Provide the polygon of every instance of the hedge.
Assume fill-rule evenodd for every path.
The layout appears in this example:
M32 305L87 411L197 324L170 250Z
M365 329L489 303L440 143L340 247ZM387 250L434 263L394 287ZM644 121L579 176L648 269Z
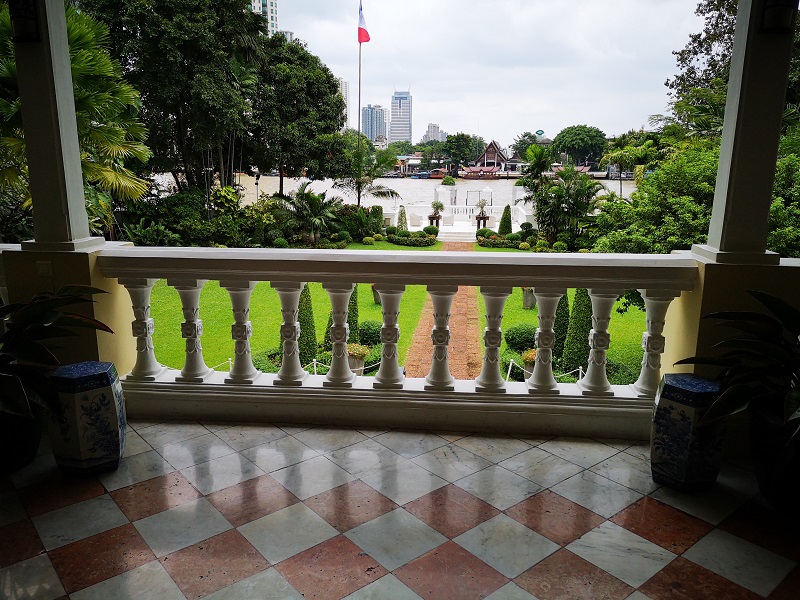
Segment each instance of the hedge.
M570 316L569 325L560 366L563 372L573 371L581 367L586 367L588 363L588 357L590 349L588 339L592 326L592 312L591 301L586 288L578 288L576 291Z
M555 340L553 352L553 358L554 364L561 360L563 354L565 342L569 326L570 316L568 295L564 294L559 301L556 309L554 327Z
M302 365L306 365L312 361L316 355L317 351L317 342L313 309L310 292L307 283L300 294L298 310L298 319L301 329L300 336L298 341L300 361Z
M358 285L355 285L351 294L348 307L348 318L349 332L348 343L360 343L359 324L358 291Z
M512 350L518 353L521 353L528 349L535 348L535 343L536 327L528 323L523 323L512 327L507 330L504 335L507 346Z
M436 237L431 236L419 237L401 237L399 234L404 232L398 232L398 236L388 236L388 241L395 244L412 247L424 247L436 245Z
M371 346L380 345L381 343L380 337L382 325L382 322L372 320L362 322L359 326L359 333L360 343L366 345Z

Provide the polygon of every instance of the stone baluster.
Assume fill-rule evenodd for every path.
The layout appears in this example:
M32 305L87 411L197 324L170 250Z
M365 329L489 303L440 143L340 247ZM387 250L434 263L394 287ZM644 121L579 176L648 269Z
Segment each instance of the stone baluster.
M332 345L332 355L331 366L323 385L329 387L351 387L356 376L349 367L347 345L349 336L348 313L349 300L354 287L353 283L323 283L323 287L328 293L331 299L332 311L331 341Z
M589 335L589 342L590 350L586 375L578 382L578 386L585 395L613 395L613 391L607 377L606 370L606 354L611 342L608 328L614 304L622 292L621 290L599 290L589 289L588 292L591 299L592 309L592 328Z
M631 387L640 398L654 398L658 388L661 376L661 357L665 348L665 339L663 335L666 314L669 306L673 299L681 295L679 290L639 290L645 302L646 314L646 330L643 334L642 345L644 352L640 375L638 379Z
M229 376L225 379L225 383L232 383L251 384L259 374L252 361L250 341L252 334L252 324L249 318L251 296L256 282L242 281L230 281L222 280L219 285L228 291L231 300L234 322L231 327L232 337L234 341L234 352L233 363Z
M300 386L309 373L304 370L300 362L298 342L300 331L300 326L298 321L299 299L305 283L301 282L270 282L271 287L278 293L281 304L282 324L280 330L280 335L282 343L282 360L281 367L273 383L277 386Z
M526 381L530 393L545 394L559 394L559 389L553 373L553 351L555 344L554 322L558 304L566 292L566 288L535 288L534 292L538 308L538 325L535 340L537 352L533 373Z
M451 374L449 367L448 348L450 340L449 320L452 302L458 290L458 286L427 286L427 290L432 300L434 325L431 335L433 348L431 368L426 378L425 390L451 391L454 389L454 379Z
M383 324L381 330L381 339L382 345L381 362L373 384L373 388L402 388L405 376L399 365L397 346L400 338L400 330L398 324L398 320L400 312L400 302L406 286L402 284L375 284L375 289L380 295L383 319Z
M177 289L181 302L184 321L181 325L181 333L185 341L185 363L180 375L176 377L176 381L185 382L202 382L212 371L205 363L202 352L201 338L203 330L199 304L201 291L207 280L189 279L168 279L167 284Z
M482 369L480 374L476 380L476 390L484 391L505 392L505 382L500 368L499 351L502 341L502 334L501 325L504 307L507 297L511 294L512 288L488 287L481 287L480 291L483 296L486 309L486 321L487 325L484 332L484 340L485 350Z
M136 362L127 379L141 381L154 381L167 370L156 360L152 338L154 330L154 322L150 315L150 301L152 288L158 279L121 278L118 282L127 289L131 299L134 316L132 324L132 334L136 339Z

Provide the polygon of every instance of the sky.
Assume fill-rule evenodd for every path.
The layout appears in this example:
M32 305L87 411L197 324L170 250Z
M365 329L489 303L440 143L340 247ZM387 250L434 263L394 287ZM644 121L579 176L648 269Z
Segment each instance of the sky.
M431 121L448 133L466 132L508 146L521 132L542 130L550 139L567 126L582 124L598 127L609 136L648 126L648 116L668 112L668 94L663 82L677 71L672 51L682 49L690 34L702 30L702 20L693 14L698 0L493 0L484 2L477 0L363 0L363 10L371 41L362 45L362 106L378 104L389 107L393 90L411 90L413 101L412 143L419 142ZM279 29L294 32L334 73L350 83L349 126L357 127L358 87L358 0L281 0L279 7Z

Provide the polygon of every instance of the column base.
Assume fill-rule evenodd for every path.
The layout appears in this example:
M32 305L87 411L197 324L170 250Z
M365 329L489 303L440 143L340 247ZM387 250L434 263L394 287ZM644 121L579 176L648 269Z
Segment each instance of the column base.
M559 395L560 391L558 387L539 387L535 385L528 384L528 390L529 394L546 395Z
M587 385L578 380L577 385L578 389L582 392L583 395L591 395L610 396L614 396L614 391L610 388L598 388Z
M709 245L694 244L691 249L691 253L702 258L708 259L720 264L745 264L768 265L776 265L780 264L780 255L774 252L766 251L762 253L742 252L734 252L722 251Z
M374 389L402 389L404 386L404 380L399 382L382 382L376 381L372 384Z
M426 391L454 391L454 386L452 382L448 384L436 384L426 383L423 388Z
M180 375L176 376L175 381L185 383L201 383L205 381L214 371L210 369L204 373L188 376Z
M336 380L327 380L323 381L323 387L344 388L348 388L352 387L357 376L354 372L349 378Z
M133 381L150 382L157 381L162 375L168 371L168 367L162 366L160 370L145 374L141 375L136 375L132 373L128 374L125 378L126 381Z
M276 378L273 382L273 386L288 387L299 387L303 385L304 381L308 378L309 374L310 373L306 372L298 379L282 379Z
M41 242L34 240L23 241L21 244L21 249L26 251L55 252L63 251L67 252L76 251L99 250L106 245L106 240L102 237L89 237L76 240L60 242Z

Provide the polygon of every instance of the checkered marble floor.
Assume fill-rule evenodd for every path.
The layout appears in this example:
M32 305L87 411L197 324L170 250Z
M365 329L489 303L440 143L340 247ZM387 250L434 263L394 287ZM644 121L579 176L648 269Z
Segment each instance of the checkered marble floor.
M743 465L726 463L715 489L701 494L683 494L655 485L649 475L648 446L625 441L329 428L287 424L165 423L131 422L125 455L117 471L86 480L62 477L47 450L29 467L0 482L0 598L45 600L206 599L445 599L538 600L577 599L691 600L800 597L800 547L784 525L761 505L751 472Z

